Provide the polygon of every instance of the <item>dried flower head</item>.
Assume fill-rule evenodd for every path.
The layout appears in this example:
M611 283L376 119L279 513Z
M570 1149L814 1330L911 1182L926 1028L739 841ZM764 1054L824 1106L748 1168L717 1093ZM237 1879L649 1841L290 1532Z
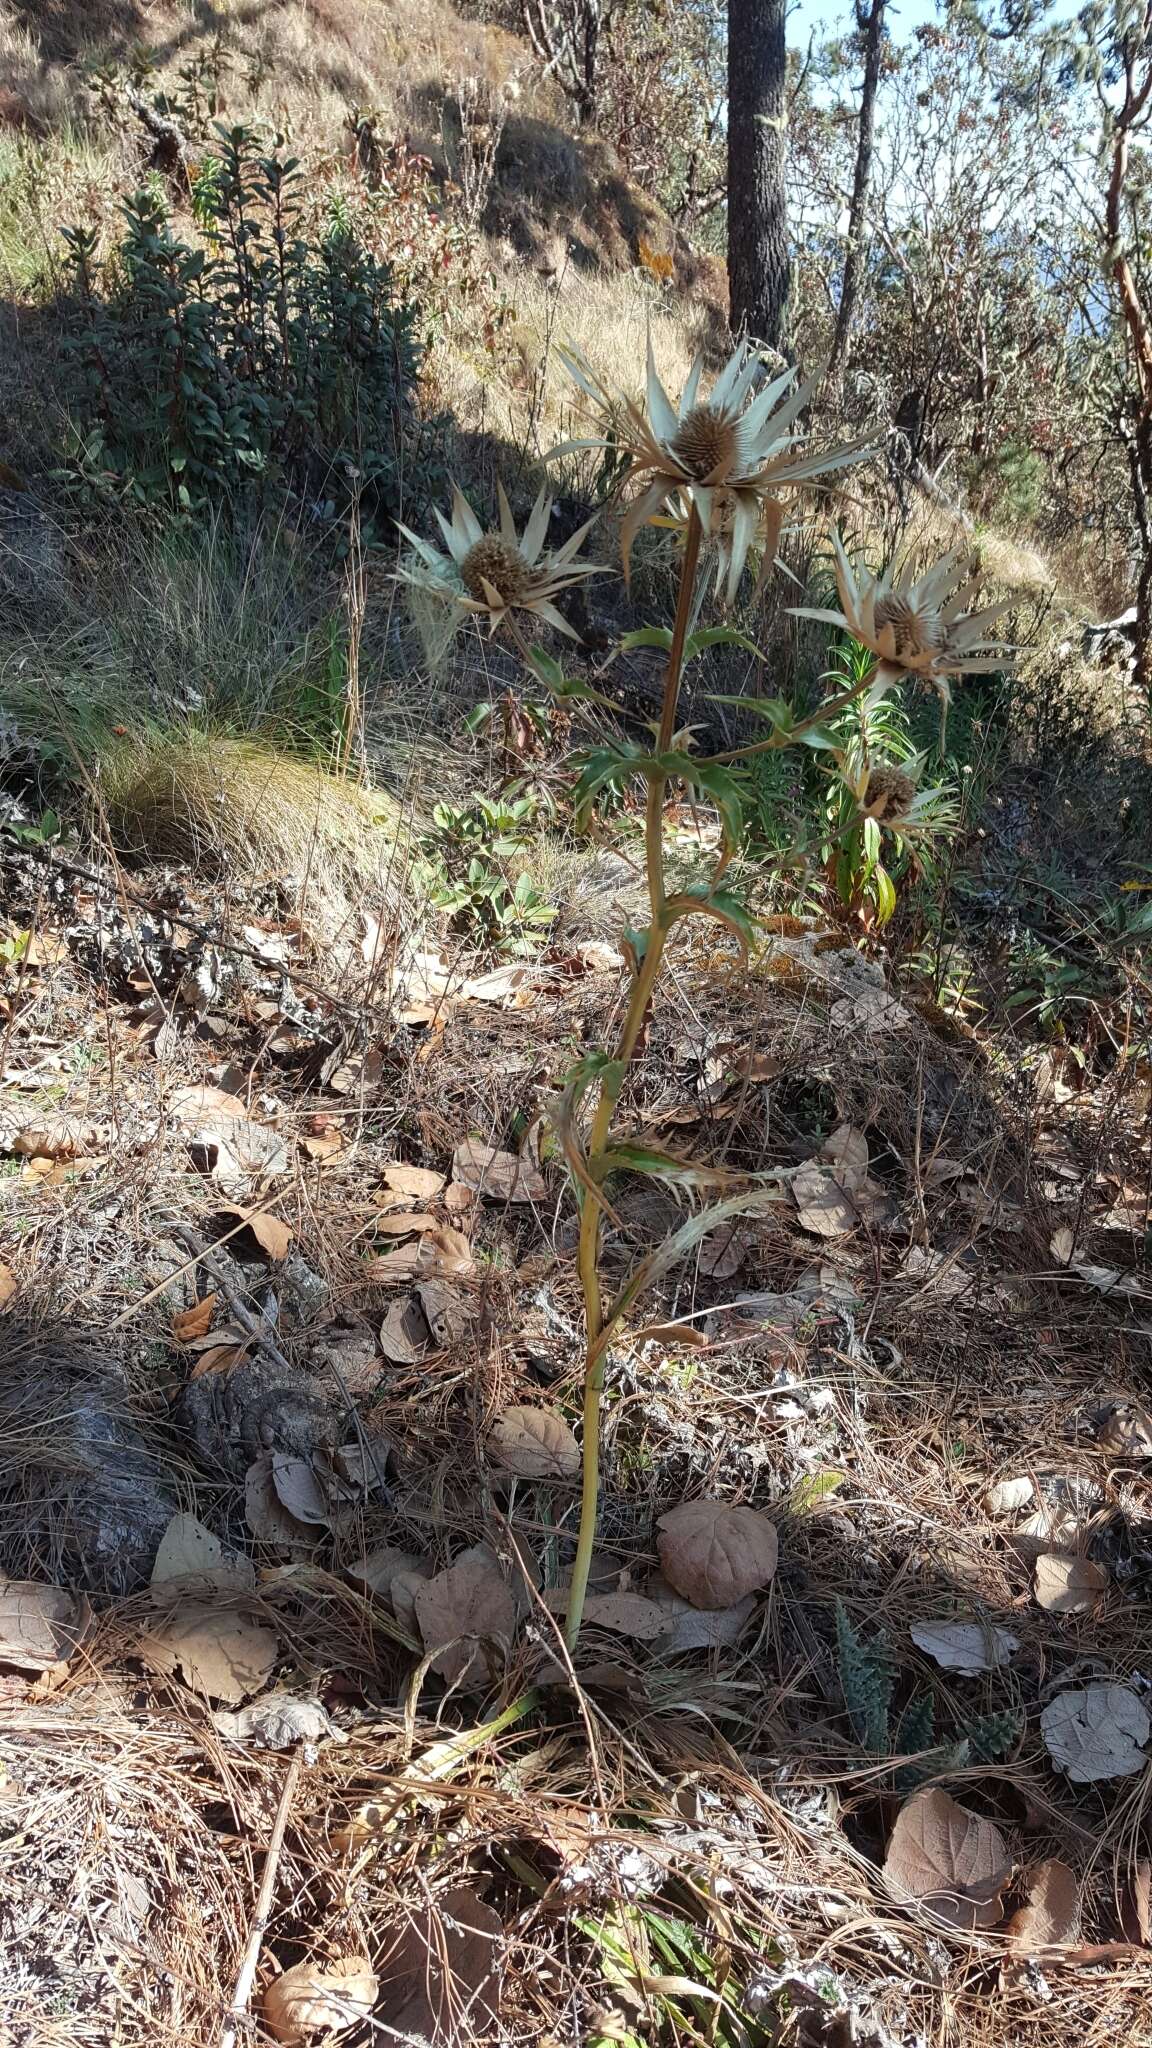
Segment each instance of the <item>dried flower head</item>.
M503 486L499 484L500 532L486 533L458 486L453 485L452 520L435 513L447 546L447 555L397 521L415 552L396 572L398 578L467 612L487 617L493 633L513 610L530 613L571 638L579 639L552 601L563 590L602 570L600 565L579 559L579 549L594 521L589 520L556 551L544 552L554 499L542 489L519 536Z
M895 822L908 812L916 797L917 786L913 778L903 769L892 763L882 763L873 767L868 774L863 797L863 807L868 814L880 820Z
M571 347L559 351L570 375L593 405L600 433L569 441L552 450L548 459L577 450L609 447L627 460L627 478L640 486L622 523L621 544L626 580L635 533L675 495L695 508L705 533L718 541L720 576L728 601L733 599L766 503L789 487L812 482L861 459L871 450L864 440L819 454L802 454L803 433L795 426L814 388L814 379L797 386L792 367L757 390L764 373L760 356L741 343L721 372L706 400L699 395L703 355L697 355L676 407L669 398L658 375L649 338L645 403L612 392L580 352ZM765 552L770 563L774 546Z
M959 550L950 552L917 580L908 564L896 580L853 568L837 530L832 535L840 610L793 606L794 614L845 629L876 657L875 677L866 702L875 703L905 675L919 676L934 686L945 708L949 700L948 678L966 673L991 672L1003 667L1016 652L1012 647L989 641L989 629L1011 605L1010 600L976 612L965 612L965 605L975 593L978 564L970 554Z

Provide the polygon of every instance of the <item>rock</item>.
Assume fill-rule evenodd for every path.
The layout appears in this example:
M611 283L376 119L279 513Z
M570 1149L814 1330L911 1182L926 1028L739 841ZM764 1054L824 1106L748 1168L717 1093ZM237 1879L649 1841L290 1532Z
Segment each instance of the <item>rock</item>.
M343 1433L342 1404L334 1389L329 1392L304 1373L290 1373L257 1356L227 1371L206 1373L188 1383L180 1398L175 1419L206 1469L242 1481L249 1466L267 1451L308 1459L316 1450L337 1445Z
M275 1283L279 1300L282 1326L288 1329L305 1329L318 1320L328 1307L330 1295L328 1282L309 1265L298 1252L292 1252L276 1270Z
M60 1584L98 1594L122 1596L147 1584L158 1544L179 1504L170 1480L168 1459L153 1447L146 1419L135 1414L118 1359L108 1350L61 1332L15 1328L7 1318L0 1368L0 1437L25 1447L0 1480L0 1563L15 1576L42 1578L48 1558Z

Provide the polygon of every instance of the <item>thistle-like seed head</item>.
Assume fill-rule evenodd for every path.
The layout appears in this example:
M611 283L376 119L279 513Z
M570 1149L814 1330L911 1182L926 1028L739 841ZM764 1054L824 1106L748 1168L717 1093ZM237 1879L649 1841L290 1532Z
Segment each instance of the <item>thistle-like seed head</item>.
M693 481L703 482L715 476L723 476L731 467L736 442L735 423L723 410L709 404L701 404L691 410L679 426L670 446L673 455Z
M880 599L875 606L875 621L877 633L890 626L893 630L896 659L909 659L935 650L937 638L932 629L932 623L919 615L903 597L893 593Z
M532 570L519 549L496 535L486 535L472 546L460 566L460 576L469 594L482 604L488 601L485 584L494 589L505 603L510 604L525 596L532 582Z
M916 797L916 784L904 770L894 765L881 764L873 768L869 775L864 797L864 808L881 817L894 821L905 815Z

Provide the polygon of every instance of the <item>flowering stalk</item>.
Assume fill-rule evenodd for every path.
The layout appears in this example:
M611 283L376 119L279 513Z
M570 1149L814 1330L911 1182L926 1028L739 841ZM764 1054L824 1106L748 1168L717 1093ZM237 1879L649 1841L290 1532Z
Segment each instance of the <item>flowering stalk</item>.
M668 776L656 766L647 772L645 847L650 920L643 956L634 961L630 998L610 1066L602 1076L587 1149L587 1174L597 1190L604 1181L613 1114L641 1034L659 972L670 922L664 876L663 815ZM582 1620L598 1518L600 1427L609 1324L605 1325L599 1272L602 1206L590 1189L582 1190L578 1267L585 1307L586 1345L583 1421L581 1517L566 1620L566 1639L570 1649L577 1643ZM693 607L702 534L700 516L693 505L688 520L674 628L666 666L656 755L666 755L674 735L686 644Z

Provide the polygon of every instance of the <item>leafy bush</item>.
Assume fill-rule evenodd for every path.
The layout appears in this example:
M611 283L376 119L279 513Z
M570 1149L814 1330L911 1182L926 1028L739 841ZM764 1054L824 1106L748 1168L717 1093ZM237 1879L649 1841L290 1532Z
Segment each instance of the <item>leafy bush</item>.
M94 232L66 229L75 289L69 346L77 374L72 399L79 427L72 476L90 490L195 515L220 498L282 482L324 514L357 497L366 531L412 505L433 479L418 456L414 396L419 363L417 307L396 298L390 266L368 251L346 220L310 237L300 231L304 195L299 164L281 154L261 155L250 129L220 130L220 152L197 180L196 207L206 241L198 247L174 233L161 194L145 187L124 206L126 232L112 259L100 266Z

